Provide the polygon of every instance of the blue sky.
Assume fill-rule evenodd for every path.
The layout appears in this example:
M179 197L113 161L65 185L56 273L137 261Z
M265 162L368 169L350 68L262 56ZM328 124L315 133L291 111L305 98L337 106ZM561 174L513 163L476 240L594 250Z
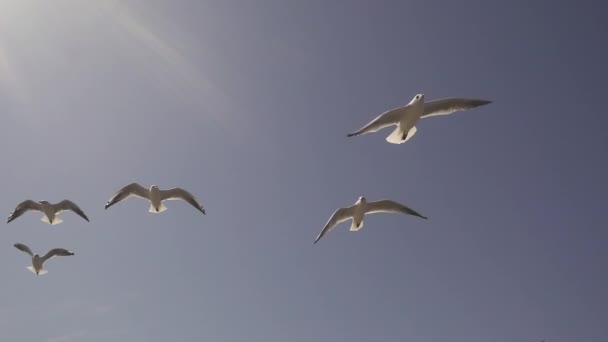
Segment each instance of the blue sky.
M73 200L89 215L90 224L70 213L63 214L64 223L52 227L39 221L39 214L27 214L5 227L1 253L4 295L0 296L0 341L344 341L421 342L604 341L607 335L606 227L607 121L603 101L608 53L604 45L606 26L601 2L497 1L159 1L155 0L90 2L63 0L49 2L8 0L0 2L0 152L4 157L1 204L7 216L21 200ZM348 139L345 135L386 110L405 104L418 92L429 100L452 96L477 97L496 101L478 109L420 121L417 135L402 146L385 143L389 131ZM369 199L392 198L429 216L429 221L400 215L370 215L360 233L350 233L344 223L313 246L314 239L336 207L351 205L362 194ZM168 203L169 210L159 215L148 214L146 202L133 198L104 211L103 205L121 186L133 181L165 187L183 186L206 206L206 217L180 201ZM11 245L23 241L39 253L58 246L73 250L77 255L49 260L47 275L36 277L26 270L29 259Z

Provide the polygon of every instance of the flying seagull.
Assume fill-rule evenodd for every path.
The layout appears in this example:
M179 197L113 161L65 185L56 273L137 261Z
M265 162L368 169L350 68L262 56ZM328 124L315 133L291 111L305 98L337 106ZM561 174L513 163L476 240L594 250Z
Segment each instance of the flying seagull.
M201 204L199 204L192 194L181 188L174 188L166 190L160 190L157 185L153 185L148 189L146 189L137 183L131 183L118 191L105 205L105 209L131 196L139 197L150 201L151 204L148 212L155 213L161 213L168 208L164 206L163 201L168 200L183 200L187 202L204 214L206 214L205 210Z
M54 256L71 256L75 254L68 250L61 248L56 248L52 249L45 255L41 257L37 254L33 254L29 247L24 244L20 243L15 243L14 247L28 254L32 257L32 266L27 267L30 271L38 275L43 275L49 272L42 268L44 263L45 262Z
M335 211L327 222L325 226L317 237L314 242L315 243L338 224L347 220L352 219L350 230L354 232L359 231L363 226L363 222L365 214L382 213L401 213L421 217L419 218L428 219L427 217L404 205L391 200L386 199L370 202L369 202L361 195L356 202L352 206L345 208L340 208Z
M424 103L424 94L418 94L405 106L389 110L381 114L362 128L352 133L347 134L348 137L356 136L375 132L384 128L395 125L397 126L391 134L386 139L387 142L394 144L400 144L404 143L412 137L417 131L416 124L420 118L424 118L441 115L445 115L489 104L494 101L469 98L445 98Z
M58 203L52 204L47 201L36 202L31 200L26 200L17 205L14 211L10 213L7 222L8 223L23 215L25 212L33 210L42 212L43 214L41 221L54 225L64 222L58 215L64 211L72 211L87 221L89 221L88 217L85 214L76 204L71 201L66 199Z

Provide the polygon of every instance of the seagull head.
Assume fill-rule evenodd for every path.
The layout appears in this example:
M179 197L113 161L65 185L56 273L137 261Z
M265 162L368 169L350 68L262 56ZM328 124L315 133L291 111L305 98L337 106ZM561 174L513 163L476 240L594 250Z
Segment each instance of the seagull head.
M47 201L40 201L38 202L42 205L48 205L51 204Z
M366 200L364 196L360 196L358 199L358 202L365 202Z
M156 185L151 185L150 189L153 189L158 190L158 186Z
M424 101L424 94L419 94L415 95L411 102L412 103L421 102L419 101Z

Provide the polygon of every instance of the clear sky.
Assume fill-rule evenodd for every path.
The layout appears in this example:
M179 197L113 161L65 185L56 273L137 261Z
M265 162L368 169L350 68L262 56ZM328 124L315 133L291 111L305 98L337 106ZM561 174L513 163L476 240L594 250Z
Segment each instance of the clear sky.
M89 215L90 224L70 212L62 215L64 223L52 227L41 222L39 213L29 213L5 226L0 251L3 290L0 299L0 341L52 342L97 341L162 342L166 341L535 342L603 342L608 338L608 317L608 223L605 217L608 187L606 88L606 5L599 1L231 1L159 1L1 0L0 7L0 153L3 157L0 205L6 216L24 199L58 201L71 198ZM421 120L416 136L402 146L385 143L390 130L353 138L345 136L385 110L406 104L418 92L429 100L456 95L494 100L490 105L448 116ZM371 215L360 232L350 233L345 222L313 246L313 240L336 208L351 205L360 196L395 199L430 217L429 221L402 215ZM168 202L169 211L149 215L147 202L132 198L103 211L104 204L120 187L134 181L163 188L183 186L206 206L206 217L183 202ZM25 269L30 259L11 245L22 241L41 254L56 246L74 250L76 256L52 258L45 266L49 274L37 277Z

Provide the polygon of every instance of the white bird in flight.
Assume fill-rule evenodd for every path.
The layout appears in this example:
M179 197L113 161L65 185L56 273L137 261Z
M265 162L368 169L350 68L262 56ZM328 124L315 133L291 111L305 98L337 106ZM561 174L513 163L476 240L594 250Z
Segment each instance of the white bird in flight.
M68 250L61 248L56 248L52 249L45 255L41 257L37 254L33 254L30 248L24 244L20 243L15 243L14 247L28 254L32 257L32 265L26 268L37 275L43 275L49 272L45 269L43 269L43 265L46 261L54 256L71 256L75 254Z
M427 217L404 205L391 200L386 199L370 202L369 202L361 195L356 202L352 206L345 208L340 208L335 211L327 222L325 226L317 237L314 242L315 243L338 224L347 220L352 219L350 230L354 232L359 231L363 226L363 222L365 214L382 213L401 213L421 217L419 218L428 219Z
M17 205L14 211L10 213L7 222L8 223L23 215L25 212L33 210L42 212L43 214L41 221L54 225L64 222L58 215L64 211L71 211L82 217L84 219L89 222L88 218L85 214L76 204L71 201L66 199L58 203L52 204L47 201L36 202L31 200L26 200Z
M157 185L152 185L148 190L137 183L131 183L118 191L105 205L105 209L131 196L139 197L148 200L151 204L149 210L152 213L160 213L166 210L168 208L162 202L166 200L183 200L187 202L204 214L206 214L205 210L201 204L199 204L192 194L181 188L174 188L166 190L160 190Z
M375 132L389 126L397 125L396 129L386 138L386 141L393 144L400 144L404 143L412 137L417 131L416 124L420 118L424 118L441 115L447 115L452 113L477 107L491 103L493 101L479 99L465 98L447 98L424 103L424 94L418 94L405 106L389 110L381 114L366 125L355 132L347 134L348 137L356 136Z

